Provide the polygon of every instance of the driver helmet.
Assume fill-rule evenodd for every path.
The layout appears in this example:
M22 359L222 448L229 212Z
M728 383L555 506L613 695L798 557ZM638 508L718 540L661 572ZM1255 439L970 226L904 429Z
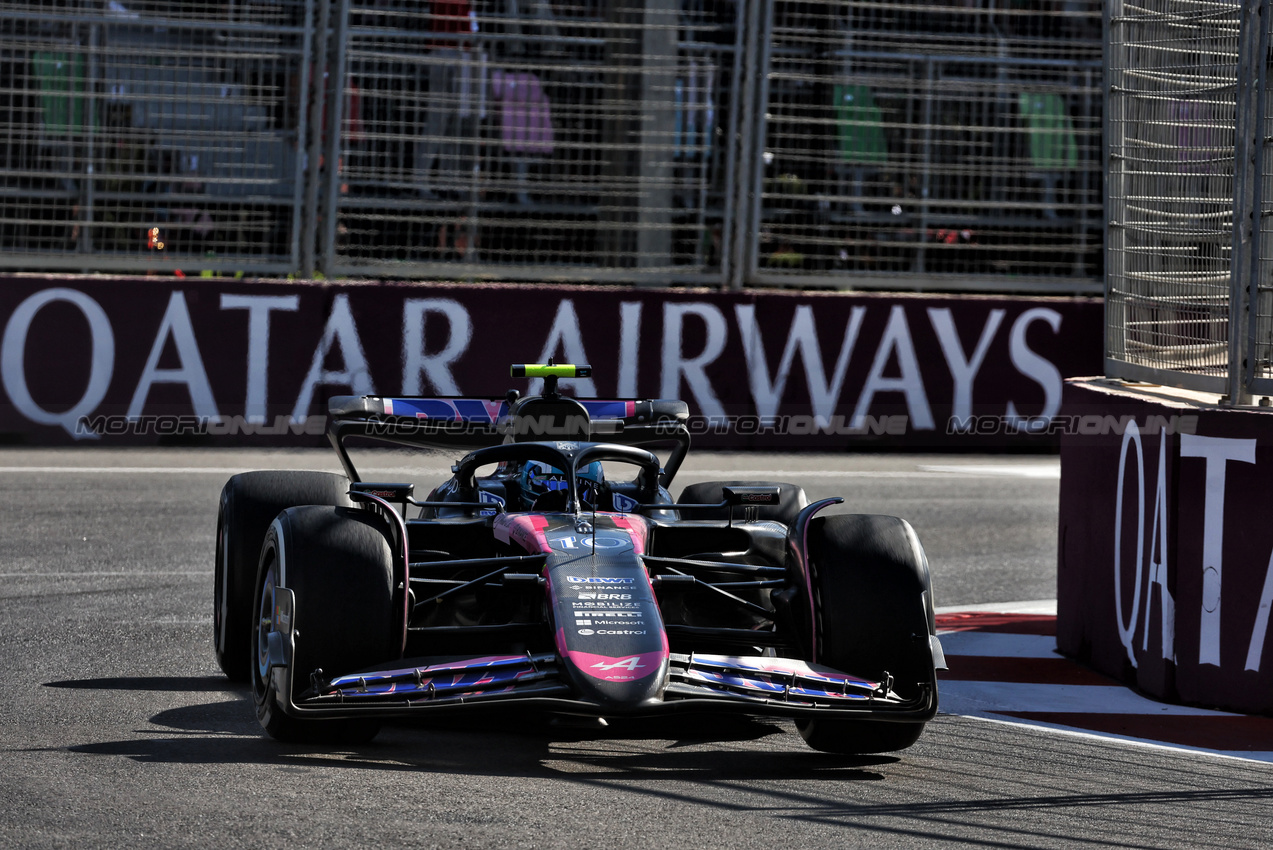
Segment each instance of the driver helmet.
M533 504L538 497L547 492L568 489L568 479L566 474L561 470L540 461L530 461L523 466L520 483L523 496L529 504ZM594 462L578 470L578 483L580 499L587 508L595 505L603 479L602 466L600 462Z

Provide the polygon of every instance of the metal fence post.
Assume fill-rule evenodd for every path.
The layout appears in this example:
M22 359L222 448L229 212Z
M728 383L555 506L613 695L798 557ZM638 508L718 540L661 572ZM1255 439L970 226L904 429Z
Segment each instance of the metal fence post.
M1270 259L1262 255L1264 247L1264 180L1266 176L1265 161L1268 140L1266 127L1267 63L1263 58L1268 56L1270 36L1270 0L1258 0L1259 7L1252 22L1258 26L1257 48L1253 62L1254 75L1252 96L1255 101L1254 126L1250 135L1253 146L1252 177L1251 237L1248 279L1243 285L1246 291L1246 320L1234 333L1247 335L1240 377L1243 388L1248 397L1261 393L1260 381L1257 367L1264 361L1267 366L1270 339L1260 340L1261 288L1262 263Z
M763 155L766 139L767 80L770 68L773 0L746 0L741 22L746 31L742 66L741 121L739 125L739 143L734 185L734 223L728 279L730 289L739 290L751 279L757 267L764 171Z
M729 123L726 129L726 163L721 232L720 265L720 285L722 289L738 288L733 277L733 269L738 267L733 258L737 209L737 196L736 187L740 170L740 145L745 127L740 112L745 102L740 91L748 67L744 61L749 29L747 23L748 0L737 0L735 11L735 31L732 81L729 104Z
M760 28L759 36L762 55L755 76L757 82L756 109L752 131L753 143L750 174L742 173L752 180L752 189L746 221L748 248L744 273L744 283L753 281L759 268L760 233L763 222L763 198L765 187L765 154L768 138L768 113L770 98L770 77L773 65L774 17L775 0L759 0L757 22Z
M1228 319L1228 405L1249 404L1251 397L1246 376L1250 365L1250 289L1253 270L1258 275L1259 202L1257 152L1262 146L1256 139L1262 131L1258 121L1263 59L1265 55L1260 52L1264 0L1242 0L1239 41L1235 151L1233 244Z
M84 129L86 139L83 169L83 183L80 189L81 202L79 252L90 253L94 250L93 239L93 224L95 217L95 182L97 178L94 165L97 158L96 127L98 120L97 97L88 97L84 113L86 123ZM89 28L89 48L85 88L95 87L100 76L99 55L102 45L102 33L100 24L92 24Z
M308 105L308 139L304 148L305 154L304 222L301 240L301 273L303 278L313 278L316 268L315 254L317 229L319 180L321 175L323 122L325 109L327 52L329 39L330 9L333 0L318 0L317 21L313 43L313 67L310 77Z
M750 215L749 190L753 184L752 178L755 171L755 135L752 131L755 125L757 78L765 71L756 64L759 51L759 15L763 0L740 0L739 25L745 32L740 66L741 78L735 82L741 84L741 116L737 122L737 153L733 184L728 189L733 198L733 223L727 277L728 289L742 289L749 266L747 250L754 247L754 240L750 235Z
M330 276L335 260L337 225L340 211L340 193L342 146L342 133L344 125L344 92L347 69L347 38L350 0L340 0L340 10L335 23L333 38L335 57L327 74L326 96L327 100L326 144L324 148L326 183L316 215L322 223L319 246L318 267L325 276Z
M1113 0L1102 7L1102 131L1103 147L1101 160L1102 210L1102 249L1104 253L1104 273L1103 289L1105 308L1105 327L1103 335L1103 356L1106 374L1110 373L1109 361L1113 358L1120 360L1126 359L1124 337L1126 328L1121 318L1123 306L1113 298L1112 282L1121 276L1121 268L1115 265L1122 262L1123 251L1113 249L1111 240L1118 231L1113 225L1113 215L1111 207L1111 187L1116 172L1114 167L1115 149L1121 150L1121 138L1117 143L1112 135L1115 127L1122 128L1122 122L1111 121L1111 113L1115 100L1112 95L1113 38L1114 28L1122 14L1123 0ZM1118 198L1125 197L1125 192L1120 185ZM1118 322L1109 312L1118 311ZM1122 169L1118 168L1117 173L1121 179Z

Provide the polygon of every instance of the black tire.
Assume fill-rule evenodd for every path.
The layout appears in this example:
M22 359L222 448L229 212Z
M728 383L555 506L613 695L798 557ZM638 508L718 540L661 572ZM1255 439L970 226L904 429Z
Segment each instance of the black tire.
M379 721L294 718L283 711L265 680L265 633L261 627L273 608L271 580L295 593L294 625L295 649L291 670L293 700L310 687L310 674L320 667L328 677L362 669L397 656L400 621L392 615L393 573L390 528L384 518L365 510L327 506L306 506L286 509L269 528L262 549L255 589L254 660L251 675L258 720L270 736L281 741L362 743L370 740L379 731Z
M222 490L217 525L214 577L214 647L217 660L225 675L233 681L248 682L253 661L251 645L254 585L263 542L270 524L279 513L289 507L312 504L351 506L347 493L349 482L345 476L326 472L298 471L261 471L239 474L231 477Z
M717 504L724 499L723 488L757 486L776 487L780 489L779 504L775 506L757 506L759 519L779 522L789 526L793 523L801 510L809 504L808 499L802 487L788 483L753 481L713 481L692 484L685 487L677 502L683 504ZM687 512L683 518L690 519L726 519L730 511L726 508L718 511L701 511ZM741 518L743 512L741 508L735 508L735 516Z
M854 675L879 678L886 672L894 676L894 690L904 698L916 698L924 685L934 682L934 667L928 636L935 633L930 576L926 555L911 525L898 517L872 515L836 515L811 519L807 537L815 599L817 662ZM796 723L802 735L813 748L828 752L858 754L897 751L916 743L926 723L870 720L813 718Z

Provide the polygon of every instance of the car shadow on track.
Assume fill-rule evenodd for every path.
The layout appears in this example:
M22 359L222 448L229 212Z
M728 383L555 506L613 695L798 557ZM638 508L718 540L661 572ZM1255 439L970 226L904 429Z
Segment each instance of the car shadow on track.
M518 777L557 777L588 781L635 777L659 780L769 780L811 778L845 781L878 780L884 776L866 769L898 762L896 755L842 756L808 751L791 723L730 716L699 716L611 721L607 724L509 711L415 723L388 723L373 742L361 746L281 744L264 737L257 723L246 687L234 686L219 676L201 677L122 677L46 683L50 687L119 690L188 692L197 700L201 691L239 692L239 698L174 707L152 715L149 728L138 729L129 739L71 745L60 749L89 755L120 756L140 762L194 764L261 764L298 767L406 771Z
M221 676L153 676L149 677L108 677L92 679L66 680L44 683L45 687L73 689L189 692L240 690Z

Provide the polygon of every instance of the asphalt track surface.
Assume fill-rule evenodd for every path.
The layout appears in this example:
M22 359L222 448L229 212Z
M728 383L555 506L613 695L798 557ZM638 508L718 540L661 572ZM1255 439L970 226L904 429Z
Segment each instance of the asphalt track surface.
M1268 847L1273 841L1273 763L1206 752L1000 719L981 682L955 681L944 687L943 711L913 748L895 755L847 758L809 751L789 722L744 720L613 724L601 729L503 718L496 723L388 727L370 746L329 748L282 745L261 737L246 692L221 678L211 650L212 555L217 496L228 474L254 468L337 468L327 452L0 450L0 750L0 847L318 846L699 848L852 847ZM1047 610L1055 588L1056 458L782 455L701 453L687 464L679 482L767 473L802 483L812 496L845 495L845 511L891 513L910 518L929 552L942 610ZM435 481L446 464L439 457L418 463L421 483ZM976 655L985 644L950 635L948 646Z

